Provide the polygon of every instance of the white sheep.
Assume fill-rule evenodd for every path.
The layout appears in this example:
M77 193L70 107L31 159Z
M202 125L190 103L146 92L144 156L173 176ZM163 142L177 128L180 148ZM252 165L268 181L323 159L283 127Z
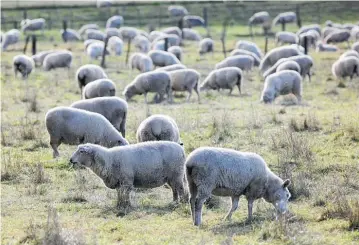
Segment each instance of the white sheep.
M176 5L172 5L168 7L168 10L171 16L176 17L182 17L188 15L188 12L186 8L182 6Z
M160 31L151 31L149 35L149 40L152 42L159 37L164 35L164 33Z
M269 103L273 102L275 98L281 95L289 94L291 93L296 96L300 103L302 96L302 78L298 72L290 70L284 70L273 74L269 75L265 80L264 86L261 97L261 101L265 103Z
M359 60L359 53L357 51L353 50L349 50L345 52L338 58L340 59L346 57L352 56L358 58Z
M101 41L104 41L106 37L106 34L99 30L89 29L87 31L86 29L85 35L85 39L93 39Z
M172 117L165 115L160 114L156 114L149 117L142 121L137 130L136 134L137 142L139 143L149 141L170 141L178 143L178 144L183 145L180 139L180 135L178 127L175 121Z
M106 28L105 31L105 35L108 39L109 38L113 36L121 37L121 33L120 32L117 28Z
M70 107L55 107L47 112L45 116L45 122L47 130L50 136L50 144L53 150L53 157L55 158L59 156L58 147L61 143L72 145L76 145L84 143L94 143L109 147L128 145L127 141L105 117L100 114Z
M96 42L103 43L103 41L93 39L89 39L84 41L85 51L87 51L88 46L91 44Z
M182 30L183 34L182 35L184 40L196 41L200 41L202 38L200 34L195 30L188 28L183 28Z
M337 52L339 50L337 46L329 44L326 44L321 41L318 41L317 43L316 52Z
M356 43L353 43L351 48L359 53L359 42L354 42Z
M164 39L167 38L168 42L168 47L173 46L179 46L181 42L181 38L179 37L175 34L164 34L160 36L155 39L152 43L152 45L161 41L163 41L163 45L164 43Z
M258 44L256 44L252 42L243 40L238 40L235 46L236 49L242 49L255 53L260 59L263 56L261 51L257 45Z
M282 32L277 32L275 36L275 42L278 47L278 45L289 44L296 44L298 42L298 38L297 35L291 32L285 31L280 31Z
M349 42L350 36L350 31L346 30L337 30L331 33L324 39L324 43L330 44L331 43L336 43L347 42L349 48L350 46Z
M122 39L116 36L113 36L109 38L108 43L109 50L113 53L118 56L122 55L123 49L123 43Z
M54 52L56 52L56 50L50 50L46 51L42 51L32 56L33 61L34 59L35 66L37 66L38 67L43 65L43 62L46 56Z
M321 31L321 26L318 24L310 24L312 25L307 25L303 26L298 30L296 34L299 36L301 34L309 31L310 30L314 30L318 32L320 35Z
M256 25L260 25L265 24L269 22L270 22L270 18L271 18L268 12L264 11L262 11L254 14L249 18L248 23L249 26Z
M165 52L167 51L157 50L153 50L148 53L148 56L151 58L154 65L155 66L166 66L175 64L179 64L181 63L177 58L176 56L171 53Z
M144 36L140 35L137 35L134 39L134 45L137 49L139 51L143 53L147 53L150 49L151 45L150 41Z
M84 110L101 114L121 133L123 137L125 137L126 129L126 123L128 106L126 101L120 98L116 97L98 97L96 98L81 100L73 103L70 107Z
M25 55L16 55L13 59L13 66L15 77L17 76L17 72L20 72L22 76L23 79L28 78L29 75L32 71L35 65L33 59Z
M79 145L77 149L71 156L70 161L73 165L82 165L91 169L97 175L101 178L106 186L111 189L116 189L118 193L117 208L123 209L126 214L131 208L131 192L136 188L152 188L159 187L167 183L171 187L173 194L173 201L179 201L186 202L188 198L186 189L184 161L185 163L185 155L183 147L173 142L158 141L156 142L146 142L125 146L117 147L110 149L94 144Z
M237 67L241 69L241 70L248 71L252 70L252 69L254 65L254 59L252 56L248 55L234 55L236 56L232 56L228 57L215 65L215 69L223 68L228 67Z
M164 34L162 33L167 34L174 34L178 36L179 37L183 36L182 35L182 32L180 28L176 26L172 27L168 27L162 30L161 33Z
M356 26L352 28L351 31L351 39L355 41L357 41L359 38L359 26Z
M214 49L214 43L213 39L209 38L205 38L203 39L199 42L199 47L198 51L200 55L202 55L206 53L212 52L213 55Z
M84 65L79 68L78 69L76 73L76 79L78 82L79 87L82 93L82 88L87 84L98 79L104 78L108 78L105 72L100 66L92 64L88 64Z
M203 18L199 16L189 15L188 15L184 17L183 20L187 27L188 26L190 28L198 26L202 26L203 27L205 26L205 22Z
M193 69L178 69L180 70L176 70L168 72L171 78L171 83L172 91L186 91L189 93L186 100L188 102L190 99L192 94L192 90L194 90L197 94L198 98L198 102L200 102L200 96L198 88L200 80L200 73Z
M89 99L99 97L115 96L116 90L116 86L112 80L108 79L99 79L85 85L83 89L83 99Z
M99 26L96 24L86 24L82 26L78 31L78 33L82 36L84 35L86 31L91 29L94 30L99 30Z
M152 60L148 55L140 53L135 53L131 55L129 64L131 69L137 68L136 69L143 73L146 72L153 70L153 64Z
M102 57L104 50L104 46L105 46L104 42L100 41L96 41L98 42L93 42L90 44L88 46L86 50L86 51L88 55L91 59L99 59L97 58ZM107 48L106 50L106 54L109 54L109 52Z
M175 65L171 65L157 68L156 71L166 71L168 72L176 70L184 69L188 68L182 64L173 64Z
M233 212L237 209L240 196L244 195L248 202L248 220L252 219L253 202L258 199L262 198L275 206L277 215L283 215L287 210L288 201L291 195L287 188L290 183L289 179L284 181L276 175L270 170L261 156L251 152L241 152L230 149L209 147L201 147L192 152L187 158L186 163L186 173L190 194L190 201L192 217L194 225L199 226L202 222L202 208L204 203L212 194L220 196L231 196L232 202L232 206L226 217L227 221L231 219Z
M285 12L277 15L273 20L272 24L275 25L281 24L284 23L292 23L296 22L297 18L296 13L294 12Z
M305 37L307 40L307 46L308 48L311 47L315 48L316 46L317 41L320 39L320 34L315 30L309 30L309 31L301 33L299 36L299 39L298 44L304 47L305 43Z
M65 68L65 67L69 69L71 66L72 61L73 57L72 52L71 52L67 50L59 50L61 51L56 51L51 53L47 55L46 56L43 61L43 68L45 71L49 71L53 69L60 68Z
M333 27L325 27L324 29L323 27L322 34L322 39L324 39L331 33L340 29Z
M3 35L3 38L1 43L2 49L2 51L5 51L8 47L8 46L16 44L20 41L20 31L16 30L18 29L13 29L11 30L10 30Z
M210 89L215 90L226 89L230 89L229 94L231 94L234 87L235 86L237 86L240 94L241 94L241 83L243 75L242 74L242 70L236 67L226 67L228 68L223 68L214 70L210 73L202 83L200 87L201 91Z
M68 42L79 41L81 40L81 37L77 31L72 29L68 29L64 30L61 30L61 36L64 42Z
M255 53L242 49L234 49L230 54L230 56L243 55L247 55L251 56L254 60L254 66L258 67L260 64L261 60Z
M143 30L139 29L138 30L138 34L136 35L140 35L146 37L149 41L149 33Z
M292 70L298 72L299 74L301 73L301 69L298 63L294 61L290 60L288 60L283 62L276 68L276 72L278 72L284 70Z
M179 61L183 60L182 59L182 54L183 52L181 47L179 46L172 46L168 48L168 52L171 53L176 56Z
M43 35L46 21L42 18L37 18L39 19L34 19L30 20L28 19L21 21L21 28L24 33L26 33L28 31L36 31L41 30Z
M351 81L355 74L359 77L359 59L353 56L349 56L342 58L333 63L332 68L332 73L336 79L344 79L349 76Z
M106 28L117 28L122 27L120 26L124 24L124 19L123 17L119 15L116 15L111 17L107 20L106 24Z
M166 93L168 101L172 101L171 79L168 73L164 71L150 71L152 72L147 72L139 75L129 84L124 88L123 94L128 102L134 95L139 95L144 94L145 100L146 105L147 103L147 92L154 92L159 94L160 98L155 102L161 102Z
M118 29L120 30L119 31L123 40L127 40L135 38L138 34L139 30L133 27L122 27Z

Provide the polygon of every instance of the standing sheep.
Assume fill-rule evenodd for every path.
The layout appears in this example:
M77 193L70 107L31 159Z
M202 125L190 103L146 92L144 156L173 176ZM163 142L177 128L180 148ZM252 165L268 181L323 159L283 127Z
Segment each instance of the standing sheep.
M349 41L350 37L350 31L346 30L337 30L331 33L324 39L324 43L330 44L331 43L336 43L347 42L348 46L349 49L350 47Z
M297 34L298 36L303 33L307 32L311 30L313 30L317 31L320 35L321 31L321 26L318 24L313 24L309 25L303 26L297 31Z
M149 52L148 55L152 60L153 64L156 66L161 66L159 67L166 66L175 64L179 64L181 63L177 58L176 56L171 53L165 52L167 51L157 50L153 50Z
M173 46L179 46L181 42L181 38L176 35L177 34L163 34L155 39L152 43L152 45L162 40L164 45L164 39L167 38L168 42L168 47ZM163 49L164 51L164 48Z
M268 76L265 80L264 86L261 97L261 101L265 103L269 103L273 102L275 98L281 95L289 94L291 93L296 96L299 102L301 101L302 93L302 79L299 73L295 71L289 70L284 70Z
M53 69L60 68L65 68L65 67L69 69L71 66L72 61L73 57L71 52L66 50L62 50L60 51L56 51L49 54L44 58L43 64L43 68L45 71L49 71Z
M183 60L182 59L182 52L183 52L181 47L179 46L170 46L172 47L168 48L168 52L171 53L176 56L179 61Z
M278 14L273 20L272 26L278 25L284 23L292 23L296 22L297 18L296 13L292 12L286 12Z
M176 5L172 5L168 7L168 10L171 16L174 17L182 17L188 15L188 12L186 8L182 6Z
M2 51L4 51L6 50L8 46L13 45L19 42L20 38L20 31L16 30L18 29L13 29L11 30L10 30L4 34L1 44L2 48Z
M285 31L280 31L282 32L277 32L275 36L275 40L276 46L286 44L296 44L298 41L298 39L297 35L291 32Z
M106 24L106 28L117 28L122 27L120 26L124 24L124 19L123 17L119 15L116 15L111 17L107 20Z
M43 51L36 54L32 56L33 61L34 59L35 66L39 67L43 65L43 62L46 56L54 52L57 52L54 50L50 50L46 51Z
M215 65L215 69L217 69L227 67L237 67L241 69L242 70L247 71L252 70L252 69L254 65L254 60L252 56L248 55L234 55L236 56L231 56L218 63Z
M202 55L206 53L207 53L211 52L213 55L214 49L214 41L210 38L206 38L202 39L199 43L199 54Z
M137 35L134 39L134 45L139 51L143 53L147 53L150 49L151 45L150 41L145 37L141 35Z
M125 137L126 129L126 122L128 106L126 101L120 98L116 97L98 97L96 98L81 100L73 103L70 107L84 110L92 112L101 114L121 133L123 137Z
M67 107L55 107L47 112L45 116L45 122L47 130L50 136L50 144L53 150L53 158L59 157L59 153L57 149L61 143L73 145L76 145L84 143L94 143L109 147L128 145L127 141L105 117L100 114L86 111L85 110Z
M99 30L99 28L97 24L87 24L83 25L79 30L78 32L82 37L86 32L86 31L91 29L94 30Z
M199 16L188 15L184 17L183 20L187 27L188 26L190 28L198 26L202 26L203 27L205 26L205 22L203 18Z
M101 57L102 57L104 50L105 46L104 42L100 41L95 41L88 45L88 48L87 46L86 51L88 55L91 59L97 59ZM107 48L106 50L106 54L109 54L109 52Z
M240 196L244 195L248 202L248 220L252 220L252 214L253 202L258 199L263 198L268 202L273 204L276 209L277 215L281 215L287 211L288 200L291 196L287 188L290 183L289 179L284 181L272 172L268 167L262 157L254 153L248 152L241 152L230 149L209 147L201 147L192 152L188 157L186 161L186 174L189 186L191 210L194 225L199 226L202 222L202 208L205 201L212 194L220 196L231 196L232 202L232 206L226 217L227 221L231 219L233 212L237 209Z
M242 70L236 67L226 67L228 68L223 68L214 70L208 75L201 85L200 88L201 91L206 90L212 89L215 90L226 89L230 89L229 94L231 94L234 87L235 86L237 86L240 94L241 94L241 86L242 74Z
M183 28L182 30L183 34L181 35L183 35L183 39L185 40L196 41L200 41L202 38L199 33L195 30L188 28Z
M230 56L243 55L247 55L251 56L254 60L254 66L258 67L260 64L261 60L255 53L242 49L234 49L230 54Z
M262 25L270 22L270 17L269 13L265 11L261 11L254 14L249 18L248 23L249 26L258 25Z
M89 99L98 97L115 96L116 90L116 85L109 79L99 79L87 84L86 84L83 90L83 99Z
M168 72L169 76L170 74L172 91L186 91L189 93L186 100L188 102L190 99L192 94L192 90L194 90L197 94L198 98L198 102L200 102L200 96L198 88L200 77L200 73L193 69L179 69L181 70L177 70Z
M34 61L29 57L25 55L18 55L13 58L13 66L15 78L17 76L17 72L20 72L22 76L22 78L28 78L29 75L32 71L34 67Z
M39 19L34 19L30 20L28 19L21 21L21 27L22 31L26 34L27 31L36 31L41 30L42 32L42 36L44 33L45 23L46 23L45 19L41 18L37 18Z
M332 73L336 79L344 79L349 76L351 81L355 74L359 77L359 59L356 57L352 56L348 56L337 60L332 66Z
M122 54L123 50L123 42L120 37L115 36L113 36L109 38L108 43L109 50L116 55L119 56Z
M142 121L137 130L136 135L137 141L138 143L142 142L151 141L170 141L175 142L181 145L183 145L180 139L180 135L178 127L174 119L169 116L158 114L149 117Z
M179 37L183 36L182 35L182 32L180 28L176 26L172 27L168 27L162 30L162 33L169 34L174 34L178 36Z
M173 194L173 201L177 202L179 198L183 202L187 201L186 189L184 180L185 172L184 164L185 160L185 154L183 148L178 143L161 141L159 142L147 142L141 143L109 149L98 145L90 144L80 145L70 158L70 163L74 164L79 164L89 168L97 175L101 178L106 186L111 189L116 189L118 193L117 208L124 208L126 213L131 207L131 202L130 195L134 188L153 188L162 186L166 183L171 187Z
M153 63L151 59L148 55L140 53L133 53L130 58L130 62L129 62L131 70L135 68L138 70L143 73L146 72L153 70Z
M236 49L241 49L249 51L255 53L260 59L263 56L261 51L257 45L255 43L248 41L241 40L237 42L235 46Z
M307 38L307 46L308 48L311 47L315 48L316 46L317 41L320 39L320 35L317 31L313 30L309 30L309 31L302 33L299 35L299 39L298 44L304 47L305 43L305 38Z
M298 72L300 75L301 69L298 63L294 61L288 60L283 62L276 68L276 72L278 72L284 70L292 70Z
M81 40L81 37L77 31L72 29L68 29L64 30L61 30L61 36L64 42L68 42L79 41Z
M137 29L133 27L123 27L119 28L119 31L123 40L125 40L134 39L138 34L138 29Z
M88 65L84 65L79 68L78 69L76 73L76 78L78 82L79 87L82 93L82 88L87 84L98 79L105 78L107 78L107 76L105 72L100 66L91 64L86 64Z
M88 29L87 31L86 29L85 35L85 39L93 39L101 41L105 41L106 35L101 31L100 30Z
M184 69L188 68L182 64L175 64L173 65L166 66L164 67L160 67L155 70L158 71L166 71L168 72L176 70Z

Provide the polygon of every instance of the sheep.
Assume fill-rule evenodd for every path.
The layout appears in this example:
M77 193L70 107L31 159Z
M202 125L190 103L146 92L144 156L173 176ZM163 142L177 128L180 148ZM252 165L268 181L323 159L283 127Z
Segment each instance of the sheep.
M67 29L65 30L61 30L61 36L64 42L80 41L81 39L81 37L77 31L72 29Z
M350 31L355 27L357 27L357 25L350 23L346 23L341 26L343 27L341 28L346 29Z
M127 141L105 117L100 114L70 107L64 107L56 107L48 111L45 116L45 122L47 130L50 136L50 144L53 150L53 157L55 158L59 156L58 148L61 143L72 145L76 145L84 143L94 143L109 147L128 145Z
M355 41L359 39L359 26L356 26L352 28L351 31L351 39Z
M78 69L76 73L76 78L78 82L79 87L82 93L82 87L83 87L87 84L98 79L104 78L108 78L105 72L100 66L92 64L86 64L88 65L84 65L79 68Z
M354 50L358 52L359 54L359 42L356 42L352 44L352 50Z
M348 57L341 58L334 62L332 66L332 73L336 79L344 79L349 76L351 81L355 73L358 77L359 75L359 60L357 57L351 56L346 56Z
M248 71L252 69L254 65L254 59L252 56L248 55L234 55L236 56L232 56L228 57L215 65L215 69L217 69L227 67L237 67L241 69L241 70Z
M294 23L297 19L296 13L294 12L286 12L278 14L273 20L272 26L284 23Z
M298 44L304 47L305 43L305 38L307 38L307 47L311 47L315 48L316 46L317 41L320 39L320 35L317 31L313 30L309 30L309 31L302 33L299 35L299 39Z
M188 15L184 17L183 20L187 25L190 28L198 26L202 26L203 27L205 26L205 22L203 18L199 16Z
M86 50L88 55L91 59L96 59L100 57L102 57L104 50L105 46L104 42L100 41L96 42L94 42L89 45L88 46ZM106 54L109 54L109 52L107 48L106 50Z
M17 76L17 72L20 72L22 76L22 78L26 79L32 71L34 67L34 61L29 57L25 55L16 55L13 59L13 66L15 78Z
M175 142L181 145L183 145L180 139L180 135L178 127L174 119L169 116L158 114L156 114L149 117L142 121L137 130L136 134L136 138L138 143L150 141L170 141Z
M249 51L255 53L260 59L263 56L261 51L257 45L255 43L248 41L241 40L237 42L235 46L236 49L241 49Z
M137 35L134 39L134 45L139 51L143 53L147 53L150 49L151 44L149 40L145 37L141 35Z
M70 161L73 165L82 165L91 169L97 175L101 178L106 186L111 189L116 189L118 194L117 207L127 213L131 208L131 192L136 188L153 188L162 186L166 183L171 187L173 195L173 201L177 202L179 198L181 202L186 202L188 199L186 187L185 170L184 166L185 158L184 148L173 142L161 141L155 142L146 142L125 146L117 147L110 149L94 144L89 144L79 145L77 149L71 156Z
M148 55L152 60L153 64L156 66L166 66L175 64L179 64L181 63L177 58L176 56L171 53L166 52L166 51L157 50L153 50L149 52Z
M359 53L357 51L353 50L349 50L345 52L338 58L340 59L346 57L352 56L358 58L359 60Z
M87 51L88 46L93 43L97 42L101 43L105 43L102 41L93 39L89 39L84 41L85 51Z
M183 35L183 39L185 40L196 41L200 41L202 38L199 33L195 30L188 28L183 28L182 30L183 34L181 35Z
M97 8L101 8L110 7L112 6L112 0L96 0L96 4Z
M230 56L243 55L247 55L251 56L254 60L254 66L258 67L259 66L261 61L259 57L254 53L243 49L234 49L230 54Z
M126 129L126 120L127 116L128 106L126 101L120 98L116 97L99 97L95 98L77 101L70 105L70 107L84 110L101 114L121 133L123 137L125 137Z
M129 64L131 69L137 68L136 69L143 73L153 70L153 64L152 60L148 55L140 53L135 53L131 55Z
M333 27L325 27L322 32L322 39L324 39L331 33L340 29Z
M327 20L325 23L325 26L328 27L333 27L339 29L343 28L342 27L342 25L337 23L333 23L331 20Z
M298 42L298 38L297 35L291 32L283 31L279 32L277 32L275 36L275 42L278 47L278 44L282 45L285 44L294 44Z
M298 49L298 48L291 46L283 46L281 47L275 48L269 51L261 61L259 68L261 71L263 73L276 63L279 59L294 56L301 54L301 53Z
M230 89L229 94L231 94L233 89L233 87L237 85L240 95L241 93L241 81L243 76L242 74L242 70L236 67L225 67L227 68L216 69L218 70L213 70L206 78L200 86L200 91L212 89L214 90L225 89Z
M119 28L119 31L123 40L127 40L135 38L138 34L138 29L137 29L133 27L123 27Z
M316 52L337 52L338 50L338 49L335 45L325 44L321 41L318 41L317 43Z
M159 37L163 35L164 35L164 33L159 31L154 31L150 32L149 36L149 40L152 42Z
M152 43L153 44L163 40L163 42L166 37L168 41L168 47L171 46L179 46L181 42L181 38L180 38L175 34L164 34L160 36L155 39Z
M4 34L1 44L2 46L2 51L4 51L6 50L8 46L18 43L20 39L20 31L17 30L17 29L14 29L10 30Z
M163 96L167 93L167 99L172 102L171 79L168 73L164 71L151 71L139 75L129 84L124 88L123 94L128 102L134 95L139 95L144 94L145 100L146 105L147 103L147 92L153 92L158 93L160 97L156 102L160 102L163 100Z
M184 69L188 68L182 64L173 64L175 65L171 65L157 68L156 71L166 71L168 72L176 70Z
M120 37L115 36L113 36L109 38L108 43L109 50L115 54L115 55L120 56L122 54L123 50L123 42Z
M115 96L116 90L116 86L112 80L108 79L98 79L94 81L85 85L82 96L83 99L89 99L98 97Z
M113 36L121 37L121 35L120 31L116 28L106 28L105 33L106 38L109 38Z
M36 31L41 30L43 35L46 21L42 18L37 18L39 19L34 19L30 20L28 19L21 21L21 28L24 33L26 33L28 31Z
M182 17L188 15L188 12L186 8L182 6L174 5L172 5L168 7L168 10L171 16L174 17Z
M291 93L296 96L299 102L301 101L302 93L302 78L298 72L290 70L283 70L273 74L269 75L265 80L264 86L261 97L261 101L265 103L270 103L274 101L274 99L280 95L283 95Z
M266 24L266 23L270 22L270 17L269 13L265 11L261 11L254 14L249 18L248 23L249 26L262 24Z
M35 66L37 66L38 67L43 65L43 62L46 56L54 52L57 52L54 50L49 50L47 51L43 51L36 54L32 56L33 61L34 59Z
M172 47L168 48L168 52L171 53L176 56L179 61L183 60L182 59L182 52L183 52L181 47L179 46L170 46Z
M105 33L102 33L104 32L97 30L89 29L87 30L86 30L85 34L85 38L88 39L93 39L101 41L104 41L106 37Z
M348 47L350 47L349 41L350 35L350 31L346 30L337 30L331 33L324 39L324 43L328 44L333 43L338 43L347 41Z
M227 220L231 220L232 214L237 209L240 196L245 195L248 202L248 220L252 220L252 212L253 202L257 199L261 198L274 205L278 216L284 214L287 210L288 201L291 195L287 188L291 182L288 179L284 181L271 171L262 157L257 154L250 152L241 152L226 148L210 147L200 147L191 153L187 158L185 163L187 180L189 185L191 210L193 222L196 227L202 224L202 208L205 201L212 194L220 196L231 196L232 202L232 206L226 217Z
M79 30L78 32L82 37L86 32L86 31L91 29L94 30L99 30L99 28L97 24L87 24L83 25Z
M206 53L212 52L213 55L214 49L214 43L213 39L209 38L205 38L203 39L199 42L199 47L198 51L200 55L202 55Z
M200 101L200 95L198 90L198 86L200 78L200 73L193 69L179 69L181 70L176 70L168 72L169 76L170 74L172 91L187 91L188 95L186 101L188 102L190 99L192 94L192 90L193 90L197 93L198 101L199 103Z
M106 28L117 28L122 27L120 26L124 24L124 19L123 17L119 15L116 15L111 17L107 20L106 24Z
M49 71L53 69L66 67L69 69L71 65L73 57L72 52L65 50L59 50L61 51L56 51L49 54L44 58L43 64L43 68L45 71Z
M313 30L317 31L320 35L321 31L321 26L318 24L312 24L310 25L302 26L297 32L296 34L299 36L301 34L307 32L311 30Z
M276 68L276 72L278 72L284 70L292 70L298 72L300 75L301 69L298 63L294 61L288 60L283 62Z
M140 35L146 37L149 41L149 33L143 30L139 29L138 30L138 34L136 35Z
M175 26L173 27L168 27L162 30L162 33L167 34L174 34L178 36L179 37L183 36L182 35L182 32L180 28Z

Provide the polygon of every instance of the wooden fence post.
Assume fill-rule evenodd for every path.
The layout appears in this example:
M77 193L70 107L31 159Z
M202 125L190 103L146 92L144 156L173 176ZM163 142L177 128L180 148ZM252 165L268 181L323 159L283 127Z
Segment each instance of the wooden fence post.
M67 40L67 34L66 36L67 28L67 20L63 20L63 39L66 44Z
M229 21L227 18L223 23L221 38L222 46L222 51L224 55L224 58L226 58L226 48L225 44L226 38L227 26Z
M27 11L28 10L24 9L23 14L23 18L24 20L27 19Z
M300 10L300 6L298 5L296 5L296 9L297 21L297 25L300 29L301 25L302 27L301 23Z
M36 35L32 35L32 55L35 55L36 53L36 42L37 40Z
M25 45L23 51L24 54L26 54L27 46L29 42L30 38L29 34L27 37L26 35Z
M164 38L164 51L168 51L168 38Z
M126 62L125 60L127 66L128 62L129 56L131 45L132 38L131 40L131 37L128 41L128 47L126 57Z
M268 51L268 36L266 33L265 38L265 55Z
M285 31L286 27L286 23L284 21L281 23L282 27L282 31Z
M306 52L304 52L307 56L308 52L308 40L306 35L304 38L304 51Z
M109 37L107 36L106 35L104 42L104 49L102 54L101 67L105 68L106 67L105 63L105 59L106 55L107 47Z

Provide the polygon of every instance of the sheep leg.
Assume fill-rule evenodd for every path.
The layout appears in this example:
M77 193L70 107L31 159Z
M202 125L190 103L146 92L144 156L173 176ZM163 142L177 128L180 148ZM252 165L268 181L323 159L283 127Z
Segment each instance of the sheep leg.
M203 205L206 199L210 197L211 195L212 194L205 192L207 191L201 190L200 190L197 198L195 204L195 215L194 224L195 226L199 226L201 223L202 215L202 211Z
M253 208L253 204L254 200L250 199L248 201L248 221L251 221L252 219Z
M228 95L232 95L231 94L233 90L233 88L230 88L229 91Z
M58 149L58 146L62 143L59 141L55 142L51 140L50 143L51 146L53 150L53 158L55 158L59 157L59 153L57 147Z
M147 99L147 93L144 93L145 100L145 104L148 104Z
M311 82L311 75L309 71L308 74L309 82Z
M233 196L231 197L232 201L232 206L229 212L225 218L225 220L231 220L233 212L235 212L237 210L239 202L239 196Z
M175 183L171 182L168 182L168 185L171 187L173 195L173 200L174 202L178 202L178 192L176 187L177 187Z
M187 102L189 102L192 94L192 89L188 90L188 95L186 99Z
M237 85L239 92L240 96L241 94L241 84L239 82Z
M122 209L122 207L125 211L125 213L127 212L131 205L130 200L130 194L132 187L130 186L121 186L121 187L117 189L118 197L117 204L117 208Z
M175 189L180 199L180 202L185 203L189 202L188 201L188 195L185 191L184 185L184 181L183 178L179 178L176 182L175 185Z
M200 103L200 95L198 87L198 81L196 85L194 88L195 91L198 97L198 103Z
M191 212L193 224L195 221L195 206L197 194L197 187L189 178L188 183L190 195L190 200Z

